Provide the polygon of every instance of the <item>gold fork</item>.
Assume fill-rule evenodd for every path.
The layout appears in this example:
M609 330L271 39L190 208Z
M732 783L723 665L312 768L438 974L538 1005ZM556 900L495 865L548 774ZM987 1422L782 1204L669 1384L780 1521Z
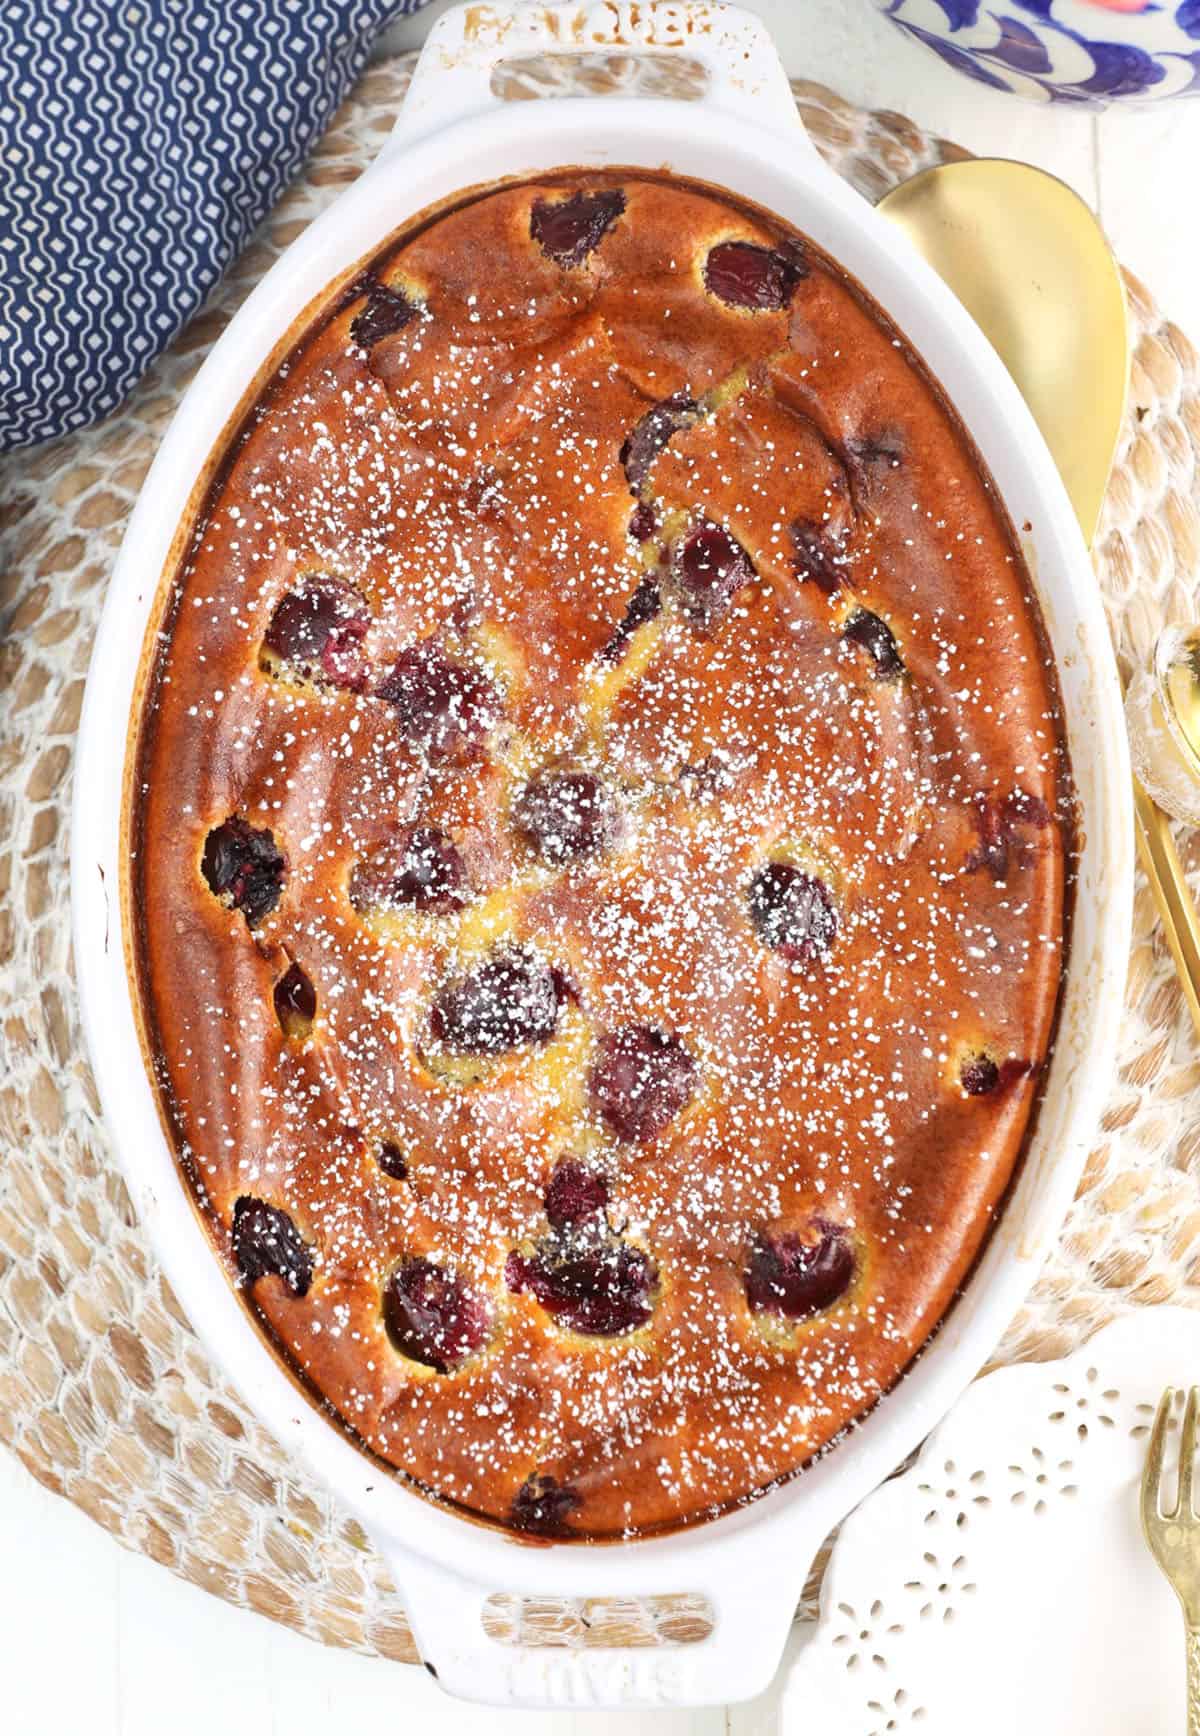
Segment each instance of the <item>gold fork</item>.
M1152 1554L1181 1601L1186 1626L1188 1693L1188 1736L1200 1736L1200 1523L1193 1506L1194 1465L1200 1409L1200 1388L1192 1386L1189 1393L1182 1423L1177 1497L1172 1511L1164 1513L1163 1468L1165 1443L1175 1390L1168 1387L1160 1400L1143 1473L1141 1489L1141 1513L1144 1532Z

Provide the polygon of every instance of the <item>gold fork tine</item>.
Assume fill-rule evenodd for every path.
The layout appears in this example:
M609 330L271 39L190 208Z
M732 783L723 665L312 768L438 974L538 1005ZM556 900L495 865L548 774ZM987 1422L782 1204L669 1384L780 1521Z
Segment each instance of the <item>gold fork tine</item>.
M1168 1386L1160 1400L1148 1447L1141 1485L1141 1503L1143 1524L1148 1529L1161 1516L1161 1486L1165 1446L1169 1417L1174 1398L1174 1389Z
M1200 1404L1200 1389L1193 1385L1189 1391L1182 1427L1181 1437L1178 1499L1173 1517L1186 1518L1193 1515L1193 1479L1197 1434L1197 1417Z
M1146 1540L1153 1557L1178 1596L1183 1611L1187 1635L1188 1713L1188 1736L1200 1736L1200 1518L1193 1511L1194 1463L1200 1419L1200 1388L1193 1386L1189 1391L1181 1431L1178 1494L1169 1511L1164 1512L1163 1469L1166 1438L1175 1392L1169 1387L1161 1399L1150 1438L1141 1487L1141 1513Z

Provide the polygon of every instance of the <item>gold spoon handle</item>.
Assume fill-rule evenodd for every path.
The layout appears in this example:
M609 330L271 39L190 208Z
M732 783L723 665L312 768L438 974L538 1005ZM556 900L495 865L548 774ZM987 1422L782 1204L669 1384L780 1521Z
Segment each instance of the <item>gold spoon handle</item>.
M1200 916L1190 893L1171 832L1168 817L1155 803L1135 776L1133 784L1136 834L1140 857L1162 921L1163 929L1193 1022L1200 1036Z

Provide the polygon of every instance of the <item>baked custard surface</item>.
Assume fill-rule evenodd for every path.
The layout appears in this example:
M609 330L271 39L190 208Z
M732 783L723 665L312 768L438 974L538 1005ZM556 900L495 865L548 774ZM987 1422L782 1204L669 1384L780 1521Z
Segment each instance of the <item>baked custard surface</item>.
M297 349L262 397L205 507L170 599L140 734L131 880L143 1009L178 1150L223 1258L288 1360L361 1442L439 1499L535 1536L608 1538L670 1528L728 1507L793 1472L871 1406L929 1338L977 1255L1023 1148L1051 1040L1065 951L1072 806L1055 681L1025 569L970 443L910 351L861 293L786 226L707 189L637 171L549 178L480 195L389 248Z

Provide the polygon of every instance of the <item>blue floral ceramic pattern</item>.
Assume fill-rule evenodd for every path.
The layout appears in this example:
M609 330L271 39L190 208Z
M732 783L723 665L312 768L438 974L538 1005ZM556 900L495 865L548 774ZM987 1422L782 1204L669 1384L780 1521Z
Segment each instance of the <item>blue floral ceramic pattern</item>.
M984 85L1044 100L1102 104L1118 99L1144 102L1177 95L1200 94L1200 0L877 0L883 11L908 34L934 50L943 60Z

